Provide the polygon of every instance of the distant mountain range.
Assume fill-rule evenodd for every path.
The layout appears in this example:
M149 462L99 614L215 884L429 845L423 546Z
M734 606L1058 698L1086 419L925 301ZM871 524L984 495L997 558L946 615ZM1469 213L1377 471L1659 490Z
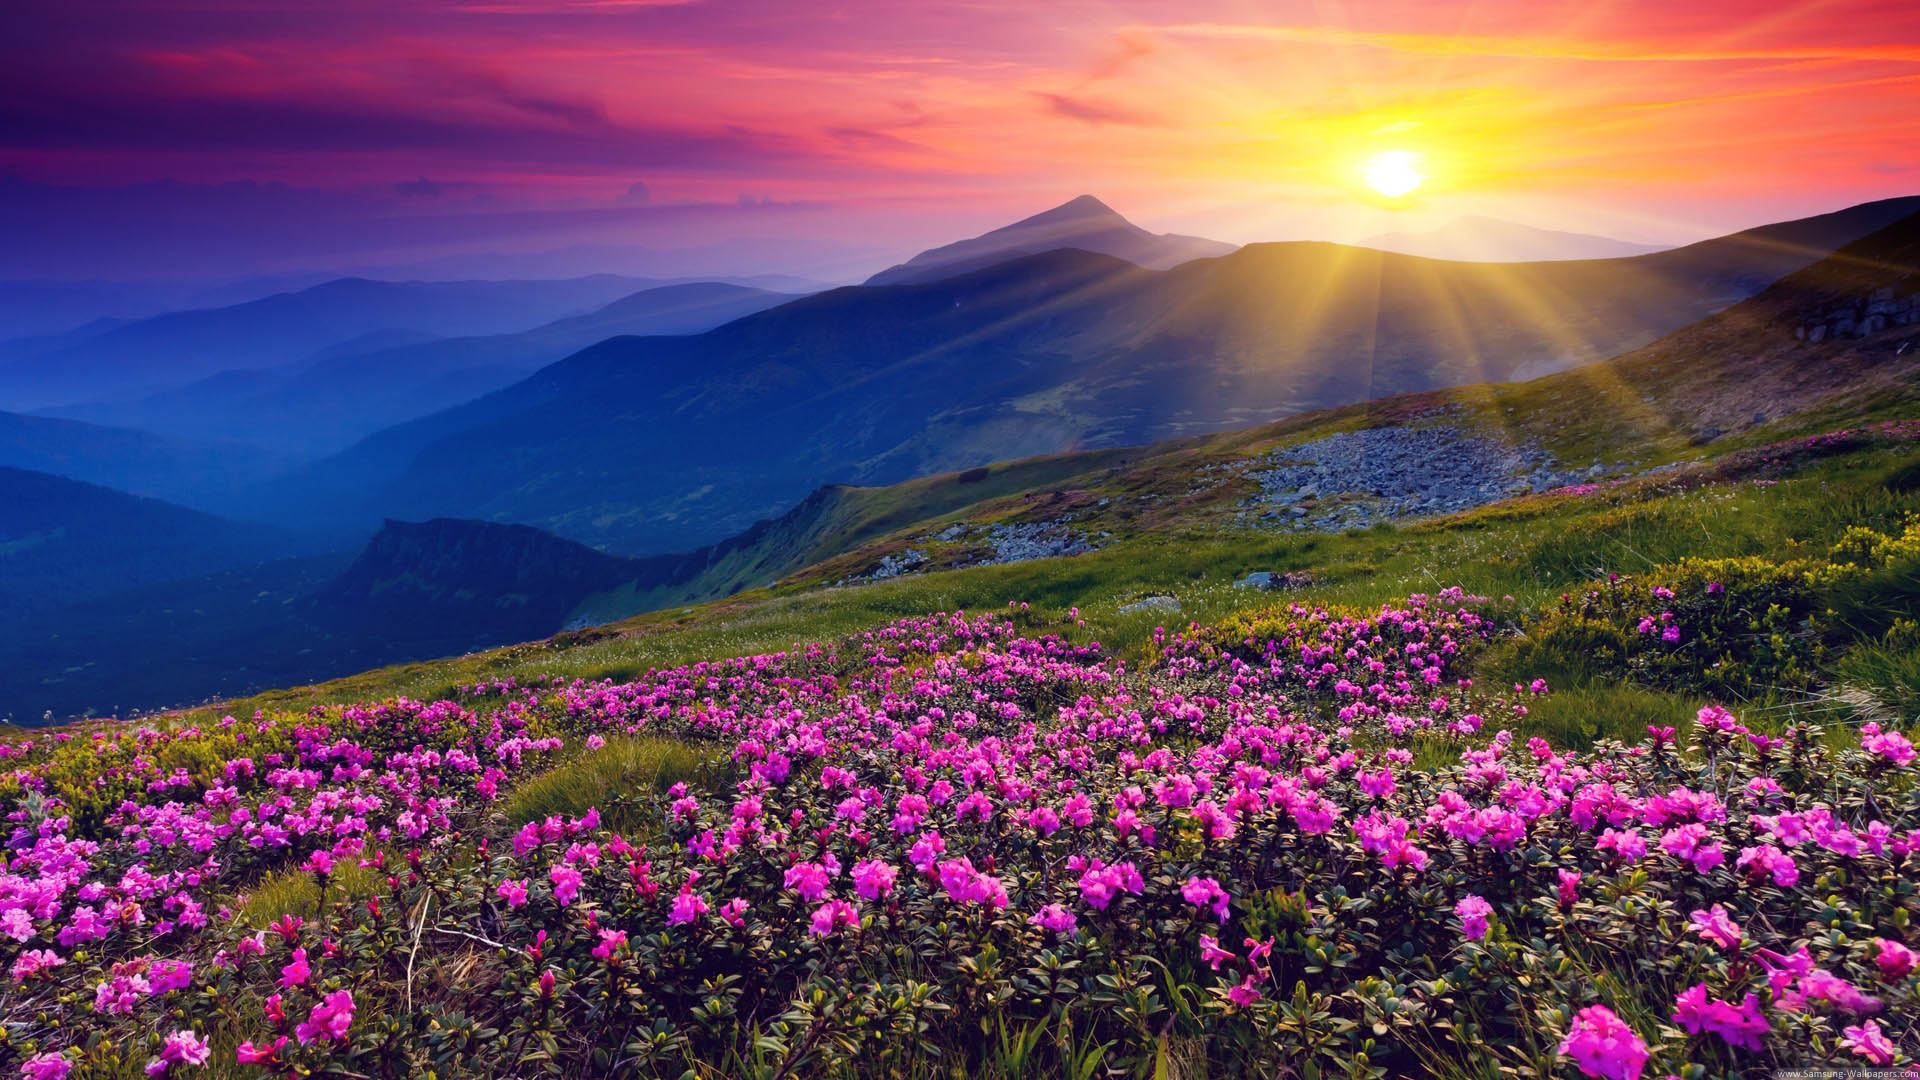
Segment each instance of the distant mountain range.
M173 703L306 681L382 664L536 638L649 610L722 597L784 579L783 590L828 584L871 569L881 556L953 534L953 527L1074 515L1086 530L1110 513L1114 528L1156 529L1191 520L1197 511L1176 496L1195 487L1192 470L1306 430L1333 431L1436 410L1519 441L1609 447L1632 455L1649 439L1708 441L1763 421L1810 415L1855 416L1891 401L1914 402L1920 328L1920 214L1915 212L1769 285L1757 295L1622 356L1521 384L1464 387L1144 447L1076 451L873 486L827 485L774 516L710 546L648 558L619 557L525 526L473 520L388 521L357 556L308 556L139 585L0 620L0 714ZM113 575L185 574L211 545L260 535L208 517L65 482L0 472L1 577L17 591L33 559L47 559L85 595ZM1859 224L1856 216L1774 229L1768 241L1801 243ZM4 517L33 485L55 492L56 515ZM93 534L118 532L155 547L135 554L87 547ZM89 665L112 657L111 701ZM1088 491L1115 493L1110 511Z
M56 405L132 397L229 371L265 369L303 361L319 350L375 332L404 331L435 336L505 333L590 311L649 283L608 275L557 281L392 282L346 278L226 307L168 313L134 321L100 321L65 334L0 343L0 408L22 411Z
M1608 358L1691 323L1920 208L1920 198L1885 201L1634 258L1513 264L1443 262L1324 243L1260 244L1159 272L1086 251L1056 249L920 285L838 289L774 308L693 337L614 338L474 402L387 430L263 490L254 512L277 520L376 522L385 517L454 517L533 524L587 544L632 555L694 548L776 515L822 482L880 483L1073 447L1129 445L1247 425L1328 405L1438 387L1527 377Z
M296 466L299 459L236 443L196 440L64 419L0 412L0 466L48 473L129 493L171 501L203 510L232 504L238 491Z
M1543 229L1494 218L1471 215L1456 219L1436 229L1418 233L1396 232L1383 234L1361 241L1361 246L1430 258L1485 262L1520 262L1630 257L1664 249L1660 246L1633 243L1600 236Z
M158 500L143 498L49 474L0 466L0 624L39 611L149 583L197 575L228 566L257 563L292 554L302 547L293 537L275 530L232 522Z
M521 332L387 344L364 337L325 349L303 363L262 370L225 371L183 386L131 400L87 402L44 410L51 415L190 438L217 431L223 438L256 444L284 454L313 456L339 449L379 429L473 399L593 343L622 334L678 335L699 332L793 299L793 295L722 283L700 282L650 288L627 295L586 314L570 316Z
M1057 207L981 235L925 251L905 262L869 277L866 285L890 285L923 283L979 269L1017 257L1062 249L1076 249L1112 256L1149 269L1165 269L1194 259L1224 255L1235 250L1235 245L1195 237L1151 233L1135 225L1092 195L1083 195Z

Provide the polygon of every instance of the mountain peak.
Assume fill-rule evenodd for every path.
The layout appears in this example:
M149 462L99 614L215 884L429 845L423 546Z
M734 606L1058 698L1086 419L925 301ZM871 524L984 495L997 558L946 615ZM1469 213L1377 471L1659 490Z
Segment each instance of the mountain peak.
M1102 220L1132 226L1123 216L1095 196L1088 194L1082 194L1064 203L1026 218L995 232L1069 222L1083 223L1096 220Z
M1195 237L1155 234L1137 226L1093 195L1082 194L1058 206L974 237L925 251L905 263L872 276L865 284L886 285L925 282L953 276L1013 258L1066 248L1075 248L1120 258L1149 269L1164 269L1192 259L1223 255L1235 250L1235 246Z

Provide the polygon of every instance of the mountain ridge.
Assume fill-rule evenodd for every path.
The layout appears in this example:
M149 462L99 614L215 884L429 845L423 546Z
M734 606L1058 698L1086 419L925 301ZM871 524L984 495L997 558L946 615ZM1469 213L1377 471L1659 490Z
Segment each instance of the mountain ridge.
M1092 195L1081 195L1067 202L985 233L921 252L905 262L870 276L863 284L870 286L922 283L967 272L1010 259L1065 248L1110 255L1149 269L1164 269L1192 259L1223 255L1235 250L1235 245L1176 234L1154 234L1138 227Z

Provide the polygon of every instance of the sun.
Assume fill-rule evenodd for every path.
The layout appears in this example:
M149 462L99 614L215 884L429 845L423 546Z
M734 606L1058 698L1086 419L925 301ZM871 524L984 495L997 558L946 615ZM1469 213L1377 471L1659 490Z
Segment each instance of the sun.
M1411 150L1395 149L1380 152L1367 161L1362 172L1365 182L1376 192L1390 199L1396 199L1406 196L1419 187L1427 176L1419 170L1421 155Z

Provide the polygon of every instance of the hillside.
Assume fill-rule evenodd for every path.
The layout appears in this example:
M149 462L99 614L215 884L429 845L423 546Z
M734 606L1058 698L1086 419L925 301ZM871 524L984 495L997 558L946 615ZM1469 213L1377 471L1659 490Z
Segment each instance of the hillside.
M634 291L630 279L602 275L568 280L544 281L390 282L345 278L225 307L177 312L20 343L0 353L0 408L20 410L135 396L231 370L263 369L299 362L319 350L372 332L402 330L437 336L505 333L594 308Z
M624 554L689 549L776 515L823 482L876 484L1068 448L1131 445L1244 426L1339 403L1560 370L1627 351L1707 315L1920 206L1920 200L1894 200L1630 259L1514 264L1449 263L1320 243L1261 244L1158 272L1083 251L1052 251L923 285L834 289L692 337L611 339L473 403L385 431L267 491L261 512L370 522L386 516L442 516L522 522Z
M562 640L624 642L633 628L673 624L680 615L647 616L606 629L639 613L702 604L693 621L722 628L773 611L870 612L896 589L967 590L1096 588L1119 603L1157 592L1185 595L1190 579L1222 583L1252 570L1307 570L1326 561L1308 553L1363 529L1372 539L1347 545L1357 566L1380 557L1419 563L1393 528L1477 543L1448 525L1490 505L1561 506L1547 491L1656 492L1671 474L1711 476L1715 457L1737 460L1768 441L1920 413L1920 323L1803 343L1802 321L1852 305L1859 326L1869 305L1910 305L1920 217L1897 223L1719 315L1619 359L1522 383L1479 385L1347 405L1257 426L1130 449L1068 452L874 487L826 485L781 514L710 546L640 559L616 558L529 528L472 521L389 524L348 568L289 567L252 580L233 575L101 600L64 627L43 620L12 650L0 649L0 675L80 669L98 655L124 655L115 699L99 699L89 678L72 678L35 691L33 710L179 701L551 635L565 627L588 628ZM199 619L167 618L165 634L141 611L198 609ZM1768 415L1756 422L1744 393L1766 397ZM1612 551L1614 558L1652 543L1643 535Z
M325 349L299 364L268 370L227 371L161 393L130 400L94 401L47 410L53 415L177 435L214 431L282 453L309 456L335 451L379 429L461 403L521 379L535 369L608 337L625 334L670 335L696 333L793 299L792 295L715 282L696 282L642 289L587 313L504 334L451 337L386 345L362 338Z
M50 473L135 494L163 499L205 510L231 502L237 491L296 464L293 460L239 444L172 437L69 420L0 412L0 466Z
M1149 269L1165 269L1195 259L1231 254L1235 245L1195 237L1152 233L1140 228L1091 195L1082 195L1064 204L984 234L922 252L905 262L870 276L865 285L894 285L923 283L972 271L1022 256L1069 248L1112 256Z
M1511 262L1629 257L1661 250L1659 246L1639 244L1601 236L1542 229L1499 219L1469 215L1424 232L1395 232L1374 236L1359 242L1363 246L1424 257L1464 261Z
M0 466L0 625L10 624L30 613L148 583L193 577L221 567L262 562L292 553L302 545L293 537L266 528L235 523L186 508L48 474Z

